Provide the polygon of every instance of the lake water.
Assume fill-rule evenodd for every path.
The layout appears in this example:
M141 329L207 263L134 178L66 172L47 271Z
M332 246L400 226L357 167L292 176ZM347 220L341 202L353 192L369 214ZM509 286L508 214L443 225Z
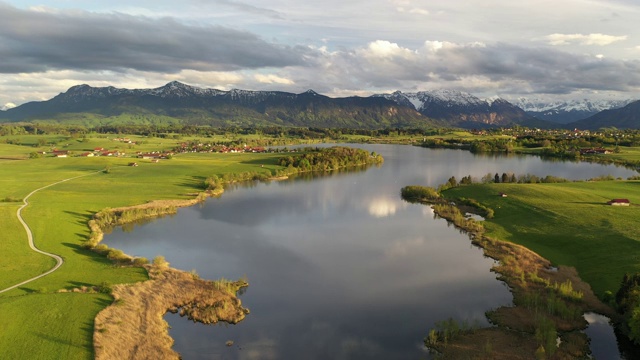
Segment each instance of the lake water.
M401 187L414 184L437 186L453 175L458 179L469 174L478 178L489 172L546 175L583 179L610 174L626 178L636 173L628 169L587 163L547 162L535 157L474 155L466 151L429 149L395 145L357 145L384 155L384 166L318 177L306 177L230 190L220 198L207 200L204 205L180 209L177 215L138 226L130 233L117 229L105 237L105 243L133 255L151 258L162 254L175 267L186 270L194 269L205 279L248 277L250 285L240 299L252 312L238 325L205 326L193 323L176 315L167 315L176 349L186 359L389 359L428 358L422 340L436 322L450 318L487 325L483 312L513 301L507 288L489 271L494 261L483 257L481 250L471 245L469 238L441 219L435 219L430 207L403 202L399 194ZM227 339L233 341L233 346L226 346Z
M592 340L591 345L592 356L596 359L609 359L611 360L622 359L622 356L618 348L615 334L610 323L610 319L605 316L594 313L587 313L583 315L589 324L585 332L591 339L597 339L597 341Z

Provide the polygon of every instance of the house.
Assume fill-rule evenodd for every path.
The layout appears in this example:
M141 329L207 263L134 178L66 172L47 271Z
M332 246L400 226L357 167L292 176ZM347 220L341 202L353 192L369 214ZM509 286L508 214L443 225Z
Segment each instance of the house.
M606 203L613 206L630 206L630 201L627 199L613 199Z
M55 157L60 157L58 158L66 157L64 158L68 157L69 153L68 151L64 150L55 150L52 152Z
M82 157L93 157L94 155L94 153L90 152L85 152L79 155Z
M591 154L610 154L611 152L612 151L602 148L584 148L580 149L580 155Z
M507 197L507 194L502 192L498 194L500 195L499 196L504 198Z
M135 162L132 162L127 165L129 166L136 167L139 165Z

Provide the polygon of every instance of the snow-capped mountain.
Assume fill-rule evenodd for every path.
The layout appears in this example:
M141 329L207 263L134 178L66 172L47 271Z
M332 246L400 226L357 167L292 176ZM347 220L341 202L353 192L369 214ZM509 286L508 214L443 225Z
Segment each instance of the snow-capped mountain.
M602 111L607 110L621 108L632 102L630 99L622 100L600 100L580 99L564 101L560 100L556 101L545 101L541 99L529 99L521 97L513 103L523 109L528 115L556 123L565 124L590 117Z
M529 118L523 110L501 98L496 98L485 100L468 93L452 90L436 90L411 93L405 93L398 91L391 94L378 94L373 97L382 97L394 101L400 105L412 107L427 117L446 121L454 125L468 127L475 127L480 124L489 125L505 125L513 123L521 123Z
M640 100L629 103L625 106L620 108L604 110L588 118L567 124L566 127L573 128L595 130L603 128L615 127L621 129L636 129L640 128Z

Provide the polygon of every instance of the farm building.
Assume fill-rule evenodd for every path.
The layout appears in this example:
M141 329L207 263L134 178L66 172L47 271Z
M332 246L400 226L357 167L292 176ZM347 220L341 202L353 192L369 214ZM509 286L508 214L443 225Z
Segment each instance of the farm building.
M606 203L613 206L630 206L630 201L627 199L613 199Z

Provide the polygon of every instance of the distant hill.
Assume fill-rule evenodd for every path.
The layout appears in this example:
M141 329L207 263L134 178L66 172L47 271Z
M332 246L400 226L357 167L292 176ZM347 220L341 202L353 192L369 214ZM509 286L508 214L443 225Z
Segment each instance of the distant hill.
M621 108L602 111L591 117L573 123L567 124L567 128L573 128L593 130L608 127L615 127L621 129L640 129L640 100L631 103Z
M548 125L543 121L534 121L533 117L528 115L520 108L501 98L486 100L481 99L471 94L452 90L438 90L412 93L405 93L398 91L391 94L379 94L372 97L381 97L392 100L401 105L413 108L425 116L445 122L453 126L468 128L506 126L517 124L521 125L532 121L540 125Z
M70 124L94 125L119 124L180 124L209 125L218 127L235 126L286 126L376 129L383 128L408 127L421 128L438 126L472 128L482 128L518 125L531 127L550 128L557 125L529 116L520 108L501 98L482 100L470 94L457 91L445 90L411 93L399 92L363 97L330 98L310 90L299 94L275 91L261 91L204 89L173 81L161 87L150 89L124 89L112 87L92 87L88 85L77 85L47 101L31 102L0 112L0 121L53 121Z
M633 101L631 100L597 100L581 99L565 101L561 100L555 101L548 101L540 99L535 99L519 98L513 103L525 111L530 116L543 120L558 124L567 124L591 117L600 112L606 110L621 108Z
M420 127L435 126L437 122L412 109L383 98L368 98L358 97L332 98L321 95L311 90L300 94L272 91L262 91L202 89L177 82L172 82L156 89L120 89L112 87L97 88L86 85L75 86L47 101L27 103L0 113L0 118L9 121L53 120L61 122L90 123L90 124L115 122L138 123L176 122L190 124L220 126L240 126L263 125L352 128Z

